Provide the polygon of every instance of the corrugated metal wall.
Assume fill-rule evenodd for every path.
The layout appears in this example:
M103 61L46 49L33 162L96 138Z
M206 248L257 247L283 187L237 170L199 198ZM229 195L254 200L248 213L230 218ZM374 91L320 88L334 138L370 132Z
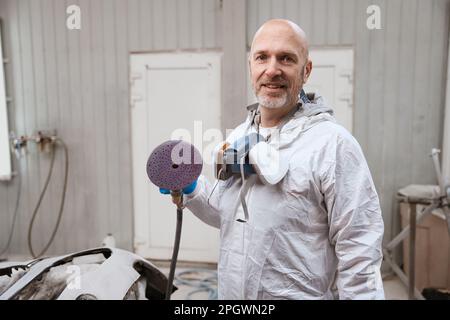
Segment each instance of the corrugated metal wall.
M266 19L279 17L291 19L303 27L308 36L312 47L350 45L355 49L354 102L354 134L364 150L381 200L386 229L386 240L391 237L392 229L398 229L397 210L394 196L398 188L414 183L419 184L436 184L432 162L428 155L433 147L440 147L442 134L449 25L449 0L249 0L247 38L250 46L253 33ZM381 10L382 30L370 30L366 27L367 7L373 4L378 5ZM392 212L394 220L391 225Z
M8 85L7 91L15 100L10 104L11 126L17 134L31 134L37 128L55 128L70 147L70 171L64 215L56 240L49 253L61 253L99 245L106 232L113 232L120 247L132 248L132 212L130 121L128 98L128 54L132 51L213 48L221 47L221 13L219 1L203 0L94 0L19 0L0 0L0 16L3 20L6 55L11 61L6 66ZM24 173L23 189L18 221L11 251L15 253L27 253L26 235L31 214L45 180L50 158L31 153L14 168ZM52 181L39 213L34 234L35 250L40 250L48 238L55 221L62 187L63 163L62 152L58 152ZM0 183L0 246L6 242L15 202L17 183L16 178L11 184ZM81 8L81 31L67 30L66 25L66 7L74 3Z
M66 209L61 229L51 252L58 253L95 246L107 232L113 232L121 247L132 248L132 201L130 157L130 131L128 101L128 51L217 48L222 46L222 18L222 2L218 0L70 0L0 0L0 17L4 20L5 50L12 63L7 64L8 90L15 101L10 105L11 123L16 132L30 134L34 128L56 128L69 145L71 153L70 176ZM362 146L368 160L382 203L387 238L391 237L391 215L395 208L394 194L399 187L412 183L434 183L433 166L427 155L432 147L441 145L450 0L247 0L247 41L249 45L254 32L263 21L273 17L285 17L297 22L305 29L313 46L353 46L355 50L354 134ZM26 232L31 213L44 180L49 162L47 158L31 154L19 164L25 179L19 219L12 248L15 253L26 253ZM47 238L55 221L62 181L63 155L59 153L54 175L55 179L43 204L35 232L36 246L41 247ZM6 240L15 200L17 182L8 185L0 184L0 244ZM70 31L65 28L66 6L77 3L82 9L82 31ZM373 3L381 7L382 29L370 31L366 27L366 8Z

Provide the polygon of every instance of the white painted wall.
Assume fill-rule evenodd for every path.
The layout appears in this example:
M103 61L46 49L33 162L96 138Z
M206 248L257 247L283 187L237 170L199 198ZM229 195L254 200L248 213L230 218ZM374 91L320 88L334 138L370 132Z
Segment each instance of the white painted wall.
M214 49L222 47L222 9L219 0L76 0L72 1L50 0L0 0L0 11L4 40L4 52L11 62L5 65L7 91L13 101L9 104L10 128L18 134L32 134L37 127L55 129L68 145L70 158L68 186L64 212L60 227L48 254L61 254L97 246L108 233L113 233L118 247L131 250L133 246L133 212L129 86L129 52L145 52L167 50L184 50ZM11 252L17 254L28 254L26 237L31 216L48 170L50 159L31 154L13 169L22 173L22 196ZM44 246L56 218L61 192L64 169L64 156L57 151L52 179L40 210L33 238L37 248ZM0 244L6 243L12 221L18 187L18 179L13 179L8 183L0 183ZM77 3L81 10L81 30L67 30L66 25L66 6Z

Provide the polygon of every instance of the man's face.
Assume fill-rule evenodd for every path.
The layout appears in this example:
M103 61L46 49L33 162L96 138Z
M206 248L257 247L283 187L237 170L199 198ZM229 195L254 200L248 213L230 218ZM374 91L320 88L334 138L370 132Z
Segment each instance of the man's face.
M304 81L309 74L310 68L310 63L306 63L307 61L306 53L302 49L302 44L295 33L289 28L284 26L271 26L270 28L264 29L255 37L249 59L250 70L253 89L259 103L263 106L269 108L280 108L294 105L298 99L298 94L303 86Z

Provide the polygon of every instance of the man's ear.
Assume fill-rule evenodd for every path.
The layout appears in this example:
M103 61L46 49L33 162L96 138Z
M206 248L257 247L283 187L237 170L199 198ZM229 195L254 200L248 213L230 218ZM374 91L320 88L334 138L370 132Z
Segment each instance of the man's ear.
M309 58L306 64L305 63L304 72L304 83L306 83L309 78L310 75L312 70L312 62Z

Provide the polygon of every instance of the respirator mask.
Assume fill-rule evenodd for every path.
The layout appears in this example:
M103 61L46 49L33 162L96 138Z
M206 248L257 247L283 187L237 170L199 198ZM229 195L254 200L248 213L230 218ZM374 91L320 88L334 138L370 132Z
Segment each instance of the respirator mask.
M273 134L269 134L266 138L262 136L259 129L260 121L259 104L255 104L246 108L251 112L250 121L243 136L231 143L227 142L221 143L214 153L214 170L217 181L216 186L221 181L225 181L233 177L241 177L242 181L239 197L245 215L244 219L239 218L237 221L245 223L248 219L248 211L245 199L248 190L256 180L252 177L256 175L263 184L268 185L275 185L283 179L288 170L288 161L281 159L279 148L274 143L270 143ZM302 106L302 102L299 102L284 118L275 130L275 134L279 134L282 128ZM252 126L256 126L256 132L248 132Z
M276 147L269 144L267 139L258 133L253 132L240 138L231 144L227 143L222 144L216 154L215 162L214 166L216 178L220 180L225 181L229 179L233 176L238 176L243 177L256 174L262 183L269 185L275 185L284 177L288 169L286 164L280 160L279 152Z
M214 153L214 170L216 179L224 181L229 179L234 176L241 176L244 181L245 176L256 174L261 182L267 185L274 185L281 181L287 172L288 168L288 164L280 159L280 154L278 148L269 143L272 137L272 133L265 137L262 136L259 129L261 120L259 108L259 104L257 103L246 107L250 113L250 122L243 136L231 144L227 142L221 143ZM299 95L299 102L283 119L275 130L276 134L280 133L282 128L304 104L311 102L305 92L302 89ZM257 132L248 133L251 126L256 126Z

